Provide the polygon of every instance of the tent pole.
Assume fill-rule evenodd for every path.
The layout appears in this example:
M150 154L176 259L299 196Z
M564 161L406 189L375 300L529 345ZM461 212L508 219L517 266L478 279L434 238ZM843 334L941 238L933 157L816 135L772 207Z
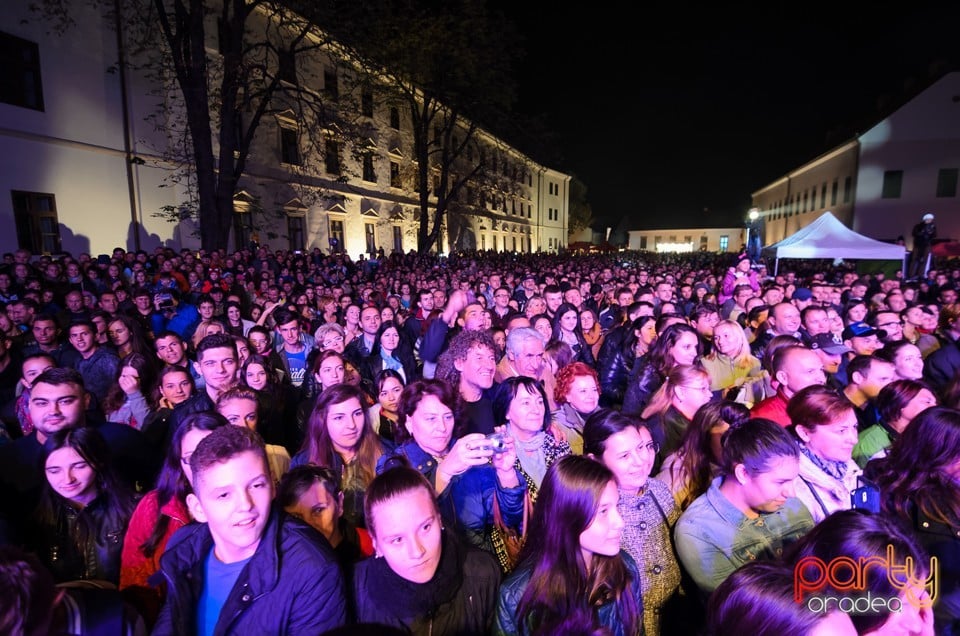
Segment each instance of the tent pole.
M777 276L778 274L779 262L779 258L778 256L775 260L775 267L774 276Z

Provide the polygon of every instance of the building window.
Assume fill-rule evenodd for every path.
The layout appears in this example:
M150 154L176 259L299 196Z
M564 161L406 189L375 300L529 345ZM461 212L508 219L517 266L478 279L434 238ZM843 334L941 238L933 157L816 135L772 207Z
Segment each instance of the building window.
M372 153L368 153L363 156L363 180L369 182L376 183L376 174L374 168L373 156Z
M398 188L402 187L400 171L400 167L399 163L391 161L390 164L390 183L391 187Z
M303 251L305 244L304 239L305 235L304 230L304 225L305 217L300 215L291 216L287 215L287 232L289 244L289 249L295 251Z
M374 99L373 92L369 89L363 89L361 93L361 114L366 117L374 117Z
M825 181L821 186L820 208L823 209L826 207L827 189L827 185Z
M706 251L708 247L708 238L705 234L700 237L700 250L702 251Z
M832 184L831 191L831 201L830 206L836 206L838 199L838 194L839 184L837 179L835 179Z
M882 192L881 196L885 199L900 198L902 188L903 170L894 170L892 171L885 171L883 179Z
M401 254L404 252L403 248L403 244L402 229L400 226L393 226L393 249L395 253Z
M331 218L329 221L329 240L330 246L333 252L343 252L344 248L344 234L343 221L339 219L335 219Z
M481 234L481 248L482 250L486 250L486 236L485 234Z
M513 251L516 252L517 250L517 237L515 236L512 237L513 247Z
M290 165L301 165L300 154L298 144L298 135L296 129L281 126L280 130L281 162Z
M719 242L720 252L725 252L728 250L729 242L729 235L721 235L719 238Z
M938 175L937 189L936 196L939 198L951 198L956 196L958 179L958 169L955 168L951 169L940 169Z
M41 111L44 109L38 44L0 32L0 62L4 71L0 77L0 102Z
M341 175L340 150L340 146L339 142L332 140L327 140L324 159L326 172L332 174Z
M647 248L647 237L645 236L641 236L640 239L640 244L639 249L642 250L646 250Z
M377 250L376 244L375 223L365 223L365 236L366 252L373 255Z
M296 61L294 51L282 49L278 51L278 76L281 81L287 82L293 85L297 85L298 83L296 68Z
M844 184L843 203L850 203L852 196L852 177L847 176L845 179Z
M498 249L497 244L498 246L498 237L495 235L493 235L492 240L493 246L493 250L495 253Z
M17 235L18 247L29 250L32 254L53 254L61 252L61 239L54 195L19 191L12 191L12 201Z
M327 97L332 100L337 100L339 96L336 71L332 69L324 69L324 91Z
M400 115L398 107L391 107L389 119L390 119L390 127L396 130L400 130Z

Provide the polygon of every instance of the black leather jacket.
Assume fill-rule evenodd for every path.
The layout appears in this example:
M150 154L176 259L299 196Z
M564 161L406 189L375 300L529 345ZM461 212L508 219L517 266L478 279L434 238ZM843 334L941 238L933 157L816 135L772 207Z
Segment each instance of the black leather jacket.
M642 359L638 361L639 369L629 380L624 398L622 410L623 414L639 416L646 407L652 395L665 382L665 377L648 361Z
M635 363L635 354L632 347L624 345L627 333L623 327L619 327L608 332L598 354L597 367L601 390L600 402L602 406L609 407L618 406L622 404L630 375Z
M27 540L58 582L81 580L101 580L119 584L120 563L124 534L134 506L131 502L128 512L119 521L110 522L103 501L99 497L81 510L69 505L59 497L55 497L54 518L38 520L33 533ZM83 526L93 531L85 533L79 529Z

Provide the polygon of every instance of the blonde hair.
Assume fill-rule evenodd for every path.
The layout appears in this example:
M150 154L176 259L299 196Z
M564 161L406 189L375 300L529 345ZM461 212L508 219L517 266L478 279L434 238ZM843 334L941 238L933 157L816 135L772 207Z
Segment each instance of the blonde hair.
M709 383L711 381L708 372L701 367L693 365L675 365L668 374L664 382L651 398L648 405L641 414L641 418L645 420L659 414L665 413L672 404L674 388L701 379Z
M750 345L745 332L740 324L735 321L729 319L718 322L714 329L714 334L722 327L732 329L737 334L736 338L740 343L740 349L738 354L732 358L736 369L745 370L751 369L755 364L755 359L751 352ZM714 347L713 353L711 351L710 357L715 359L720 352Z

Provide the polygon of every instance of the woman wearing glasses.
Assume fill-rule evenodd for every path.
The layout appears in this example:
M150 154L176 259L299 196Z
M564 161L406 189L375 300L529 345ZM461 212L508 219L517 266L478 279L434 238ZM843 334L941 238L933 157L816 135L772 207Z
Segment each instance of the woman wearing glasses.
M653 437L660 446L664 457L677 450L686 431L698 409L712 399L711 381L708 373L701 367L689 365L679 365L672 368L640 417L647 422Z
M621 547L632 556L638 567L642 592L644 629L647 636L655 636L661 633L681 633L671 621L663 625L665 604L680 590L681 572L675 557L671 540L672 528L681 513L667 485L649 477L659 447L646 427L635 419L608 408L601 408L588 417L584 426L584 452L602 462L616 477L619 495L617 508L625 523L621 539Z

